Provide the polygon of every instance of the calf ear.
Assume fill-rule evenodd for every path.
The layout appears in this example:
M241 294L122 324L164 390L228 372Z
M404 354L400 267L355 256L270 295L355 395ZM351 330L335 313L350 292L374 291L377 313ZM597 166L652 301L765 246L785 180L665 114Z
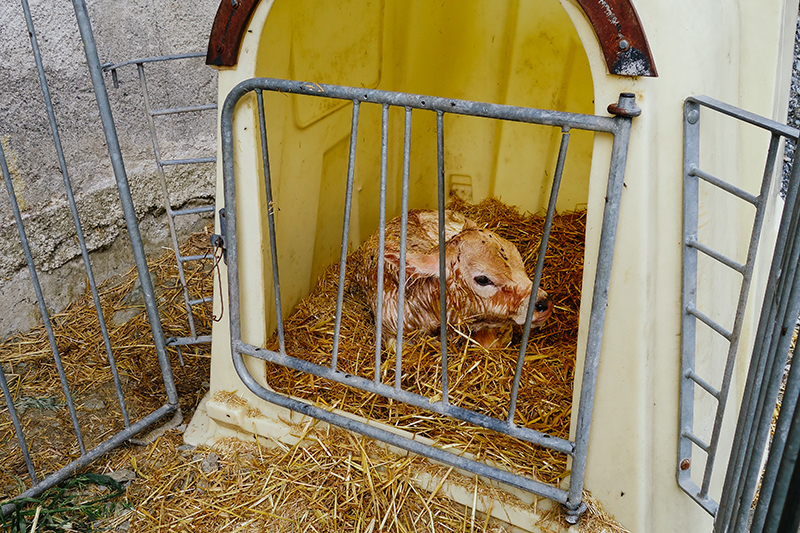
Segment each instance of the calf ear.
M414 275L420 277L439 277L439 252L437 250L431 253L408 252L406 255L406 276ZM396 269L399 269L399 252L387 251L385 254L386 261Z
M439 261L439 253L437 249L434 253L408 253L406 259L406 271L408 275L416 275L422 277L439 277L440 272Z

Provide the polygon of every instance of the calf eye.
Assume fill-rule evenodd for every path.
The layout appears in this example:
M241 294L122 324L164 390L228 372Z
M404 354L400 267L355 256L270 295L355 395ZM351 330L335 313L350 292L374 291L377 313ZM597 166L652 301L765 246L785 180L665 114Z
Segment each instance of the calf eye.
M487 276L483 275L479 275L479 276L474 277L474 280L478 285L483 286L494 285L494 284Z

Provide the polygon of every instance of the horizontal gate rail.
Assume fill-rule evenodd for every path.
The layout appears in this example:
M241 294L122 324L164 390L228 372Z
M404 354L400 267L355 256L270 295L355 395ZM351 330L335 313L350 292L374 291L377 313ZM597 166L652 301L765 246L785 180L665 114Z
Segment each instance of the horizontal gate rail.
M799 130L704 96L686 98L684 109L684 190L682 319L679 442L677 477L680 487L715 518L715 532L743 531L757 481L760 459L769 425L762 420L771 409L760 391L753 392L754 387L760 388L764 370L775 360L777 346L769 324L786 319L787 300L780 295L786 295L795 267L783 256L792 231L792 211L797 188L797 171L793 171L770 273L743 400L720 503L708 494L718 452L722 424L731 383L757 253L780 145L783 138L798 140ZM758 195L753 195L699 168L700 154L700 108L712 110L767 131L771 136ZM745 263L743 264L698 241L699 219L699 180L753 205L755 212ZM729 330L697 309L698 252L742 275L733 326ZM725 339L728 345L720 388L716 388L696 373L696 329L698 321ZM706 443L694 433L695 384L717 401L710 441ZM694 445L707 454L700 485L692 479L692 452ZM771 356L764 356L764 346L773 348ZM785 288L779 288L776 283L779 277ZM728 529L734 521L738 524L734 529ZM774 305L783 306L780 313Z
M477 426L507 434L518 439L549 448L559 452L571 455L574 453L574 443L567 440L545 434L444 402L431 403L429 398L371 380L345 373L266 349L254 348L245 342L237 342L236 347L241 353L339 383L395 399L414 406L464 421Z
M582 493L588 442L617 224L632 117L639 113L632 94L622 93L618 105L612 106L618 117L604 117L368 89L274 79L259 78L243 81L230 92L222 109L221 122L225 208L225 245L228 268L230 332L233 362L239 376L248 388L263 399L386 442L403 449L547 497L565 505L570 523L575 523L583 510ZM508 418L503 420L451 405L448 399L446 321L441 329L442 383L441 397L434 399L404 391L400 384L403 339L402 312L405 278L405 224L408 214L412 110L426 110L437 114L437 133L440 273L444 272L444 172L443 117L448 114L490 118L558 127L563 132L537 263L528 314L511 394ZM278 266L276 237L263 91L272 91L337 99L352 102L352 113L344 216L332 359L330 368L287 355L284 339L290 332L284 330ZM569 140L570 128L612 134L613 140L607 193L600 239L598 265L595 279L575 442L558 438L516 425L514 417L520 378L534 306ZM337 371L339 328L342 310L351 198L353 186L360 107L365 104L382 105L378 294L382 294L386 200L389 107L394 106L405 109L402 176L402 194L397 343L395 377L393 385L382 383L378 369L373 380ZM250 374L244 362L244 356L254 357L381 395L573 456L570 486L565 490L436 448L267 389ZM268 221L279 348L277 352L250 345L241 339L233 145L233 113L240 98L255 91L258 110ZM377 298L376 339L381 339L381 299ZM440 310L446 311L446 290L440 285ZM376 369L380 368L380 342L375 350ZM444 284L446 276L440 275L440 284Z

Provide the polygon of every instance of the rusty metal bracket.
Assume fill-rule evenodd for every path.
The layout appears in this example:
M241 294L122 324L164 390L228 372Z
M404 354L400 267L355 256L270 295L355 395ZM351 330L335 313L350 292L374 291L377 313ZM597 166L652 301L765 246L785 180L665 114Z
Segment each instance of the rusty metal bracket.
M639 76L656 77L657 73L650 49L640 20L631 0L576 0L588 18L598 38L609 72L615 75L635 77ZM238 55L242 39L251 16L260 0L222 0L217 12L210 35L206 63L215 66L235 66L238 61Z
M631 0L577 0L590 22L598 38L609 72L615 75L657 77L657 72L644 30Z
M222 0L214 20L210 36L206 60L206 65L219 66L235 66L238 61L238 56L242 39L252 14L260 0Z

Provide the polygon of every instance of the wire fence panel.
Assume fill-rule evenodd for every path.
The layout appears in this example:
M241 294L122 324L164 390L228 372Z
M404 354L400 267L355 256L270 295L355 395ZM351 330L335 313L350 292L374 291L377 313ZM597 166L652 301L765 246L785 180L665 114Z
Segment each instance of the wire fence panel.
M603 117L393 92L273 79L251 79L238 84L225 99L221 121L225 209L224 245L228 268L230 332L233 363L242 381L260 398L429 458L554 500L564 505L573 524L585 508L582 497L588 441L623 180L632 118L640 114L631 94L623 93L614 109L616 117ZM452 114L550 126L561 129L561 142L544 227L511 395L507 419L497 418L451 404L448 400L446 321L441 319L441 390L429 397L404 390L401 381L404 337L403 316L410 173L412 112L436 113L437 186L439 213L439 312L444 316L447 310L444 269L444 116ZM333 347L330 366L315 364L287 354L284 339L293 332L285 330L278 267L273 190L263 97L265 91L334 99L352 103L347 162L346 188ZM594 287L575 441L566 440L515 424L515 410L520 388L520 378L550 231L572 128L613 135L613 143ZM376 378L372 379L349 374L337 369L338 349L351 208L360 110L367 105L381 106L380 216L378 264L378 295L381 291L385 241L387 170L387 145L389 111L393 106L403 111L400 245L395 377L391 385L380 380L381 347L375 349ZM554 486L443 450L278 393L261 385L245 366L246 355L383 396L570 455L573 459L569 489ZM272 268L279 351L254 346L242 340L240 305L240 288L237 239L236 178L234 143L233 115L238 102L253 92L257 103L261 153ZM375 313L376 339L380 339L384 309L379 296Z

